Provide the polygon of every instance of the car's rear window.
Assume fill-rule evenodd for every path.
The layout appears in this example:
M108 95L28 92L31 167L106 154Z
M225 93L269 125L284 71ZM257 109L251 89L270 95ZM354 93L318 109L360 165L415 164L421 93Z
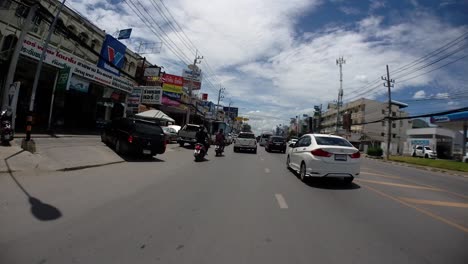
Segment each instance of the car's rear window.
M243 133L239 134L238 138L253 138L253 139L255 138L254 134L246 133Z
M199 127L197 126L186 126L185 130L188 131L199 131Z
M433 150L429 147L423 147L427 150Z
M264 134L263 136L262 134L262 138L268 138L272 135L268 134Z
M138 133L148 135L161 134L162 132L162 130L160 126L159 125L140 122L135 122L135 132Z
M285 139L281 137L273 137L272 140L274 142L285 142Z
M324 137L316 136L315 139L318 145L322 145L339 146L353 147L353 145L346 140L341 138L329 137Z

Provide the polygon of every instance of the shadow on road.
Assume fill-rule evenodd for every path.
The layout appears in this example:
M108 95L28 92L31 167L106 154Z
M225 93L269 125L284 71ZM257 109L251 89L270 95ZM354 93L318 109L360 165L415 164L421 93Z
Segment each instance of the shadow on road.
M57 208L49 204L43 202L37 198L33 197L29 193L20 183L14 176L10 166L7 160L25 151L22 150L4 159L8 172L10 176L17 185L23 192L26 195L31 206L31 214L37 219L41 221L46 221L55 220L63 216L62 215L61 211Z
M310 187L315 188L325 189L336 190L353 190L361 188L358 184L354 183L345 183L342 179L338 178L312 178L308 180L306 184Z
M149 157L143 156L134 156L118 155L127 162L165 162L165 160L160 160L162 159L157 158L154 156Z

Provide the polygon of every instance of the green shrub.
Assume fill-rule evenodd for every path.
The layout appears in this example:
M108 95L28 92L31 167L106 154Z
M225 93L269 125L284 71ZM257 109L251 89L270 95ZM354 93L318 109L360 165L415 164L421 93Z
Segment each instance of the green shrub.
M383 155L383 151L382 148L378 147L372 147L368 148L367 154L371 156L377 156L379 157Z

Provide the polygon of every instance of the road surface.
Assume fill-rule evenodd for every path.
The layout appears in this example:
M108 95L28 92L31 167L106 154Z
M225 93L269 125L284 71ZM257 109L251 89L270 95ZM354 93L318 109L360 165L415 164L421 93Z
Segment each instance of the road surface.
M133 160L124 163L89 169L45 174L0 174L0 263L201 263L322 263L423 263L468 264L468 178L425 171L366 159L362 161L361 176L350 186L332 180L303 183L285 166L286 154L268 153L259 148L258 154L233 153L232 146L226 147L225 157L213 157L213 147L207 161L199 163L193 162L192 150L172 145L167 152L156 159L143 161Z

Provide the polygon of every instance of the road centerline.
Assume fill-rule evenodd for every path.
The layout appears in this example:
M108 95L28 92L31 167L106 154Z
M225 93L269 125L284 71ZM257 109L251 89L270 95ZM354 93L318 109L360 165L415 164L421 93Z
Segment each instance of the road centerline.
M288 206L285 199L284 198L282 194L275 194L275 197L277 201L280 208L283 209L288 209Z

